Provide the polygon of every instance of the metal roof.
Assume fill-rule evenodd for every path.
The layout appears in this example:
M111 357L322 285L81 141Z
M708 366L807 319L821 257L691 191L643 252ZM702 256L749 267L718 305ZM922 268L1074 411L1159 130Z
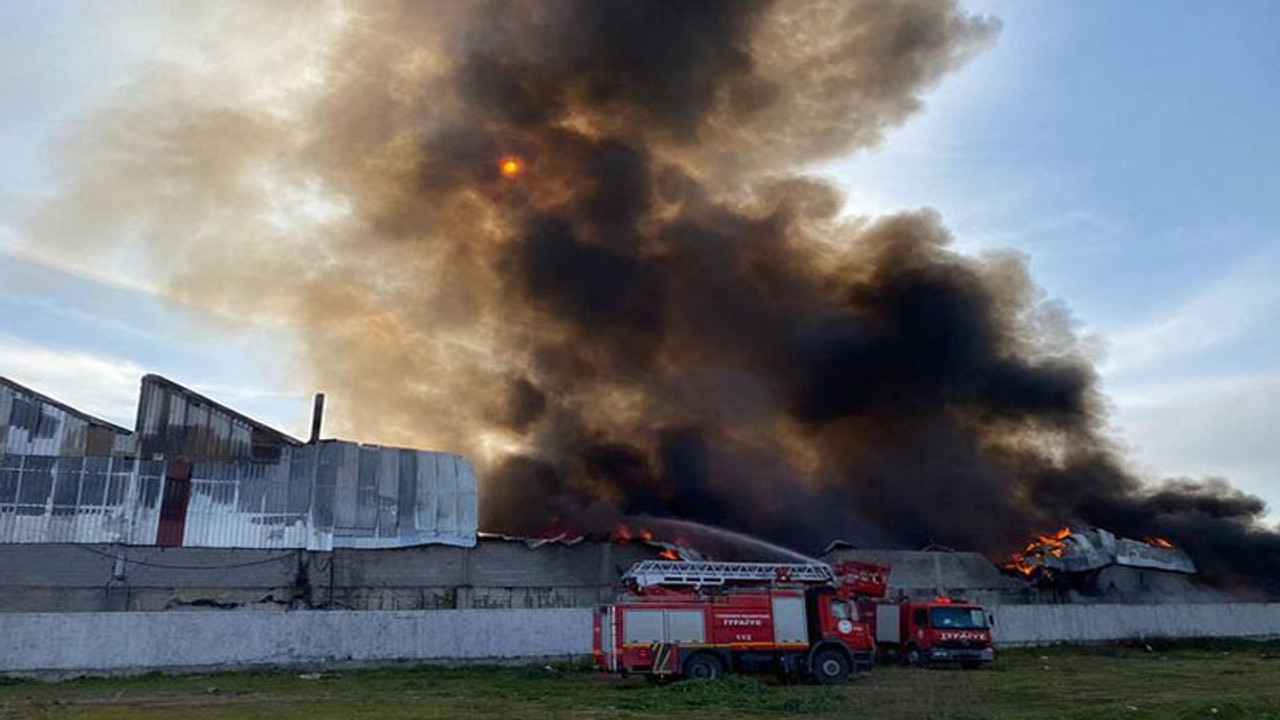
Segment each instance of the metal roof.
M0 386L5 386L18 394L23 395L75 417L91 425L105 428L120 434L132 434L131 430L102 419L84 412L5 377L0 375ZM9 418L0 418L5 421Z
M149 374L142 379L137 418L138 452L140 457L150 459L227 460L241 458L274 461L279 459L281 447L304 445L302 441L234 410L206 396L159 375Z

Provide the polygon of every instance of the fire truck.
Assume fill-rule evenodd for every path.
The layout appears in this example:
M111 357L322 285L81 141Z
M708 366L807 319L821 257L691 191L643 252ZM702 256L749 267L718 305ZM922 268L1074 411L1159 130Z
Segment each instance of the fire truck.
M611 672L643 674L655 680L679 677L715 679L729 672L767 672L829 684L845 683L852 670L870 670L875 658L873 626L859 614L859 599L885 596L887 567L851 562L832 567L821 563L800 564L666 561L652 560L637 563L622 577L628 592L618 602L598 608L594 620L594 657L597 667Z
M628 592L616 603L598 608L594 618L593 656L598 669L625 674L641 674L657 681L678 677L717 678L729 672L767 672L794 679L809 679L825 684L843 684L853 670L870 670L875 660L903 662L914 667L953 661L972 669L994 658L987 614L980 606L945 597L927 601L885 600L889 566L848 561L833 567L820 563L797 564L663 561L651 560L635 564L622 578Z
M895 602L865 600L859 604L859 611L871 624L879 659L887 661L900 660L906 664L918 667L932 664L959 663L964 669L975 669L994 659L989 615L978 605L945 597L922 602L902 599Z

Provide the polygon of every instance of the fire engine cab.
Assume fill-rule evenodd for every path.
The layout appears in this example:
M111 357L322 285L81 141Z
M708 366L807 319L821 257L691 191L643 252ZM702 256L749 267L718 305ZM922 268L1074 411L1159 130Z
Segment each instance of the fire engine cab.
M974 669L994 659L989 617L981 606L949 598L941 597L927 602L910 601L884 602L864 601L861 605L862 614L871 622L880 658L891 661L895 659L916 667L938 663L959 663L963 668Z
M852 670L870 670L876 654L872 626L860 613L858 599L884 596L886 567L861 563L843 563L835 568L821 563L801 564L655 561L638 562L622 578L628 591L617 603L599 608L594 619L594 659L599 668L613 672L643 674L657 680L676 677L717 678L728 672L768 672L830 684L844 683Z

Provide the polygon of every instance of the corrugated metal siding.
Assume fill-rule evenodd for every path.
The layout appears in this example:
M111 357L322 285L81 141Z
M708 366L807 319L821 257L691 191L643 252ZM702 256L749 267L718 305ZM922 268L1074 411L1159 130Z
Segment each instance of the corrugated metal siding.
M435 543L474 547L477 527L477 484L473 466L458 455L328 441L315 445L286 448L279 463L195 463L192 473L192 495L186 518L184 546L331 549L335 547L379 548Z
M104 457L58 457L6 454L0 457L0 543L82 542L87 543L151 543L154 538L156 524L146 516L147 507L158 507L164 464L141 462L128 458Z
M38 394L6 381L0 384L0 452L12 454L51 456L118 455L131 454L133 450L133 437L128 431L69 410Z
M472 466L458 455L329 441L320 444L286 449L279 463L211 462L193 464L182 542L184 546L330 550L335 547L383 548L434 543L474 547L477 527L476 479ZM0 457L0 543L98 542L150 545L158 540L166 462L104 457L54 457L7 454Z
M143 378L136 426L140 456L149 459L227 460L244 459L274 461L280 458L282 448L301 444L298 440L243 416L209 399L159 376L148 375Z

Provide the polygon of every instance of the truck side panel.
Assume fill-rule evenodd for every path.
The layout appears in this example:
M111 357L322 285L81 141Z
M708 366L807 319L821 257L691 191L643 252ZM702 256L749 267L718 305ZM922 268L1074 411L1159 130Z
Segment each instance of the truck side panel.
M689 610L666 610L666 630L665 641L677 643L702 643L706 641L705 624L705 614L702 610L693 609Z
M808 645L809 641L804 599L798 597L774 597L772 601L774 642L780 645Z
M897 644L901 642L901 633L900 618L901 606L894 604L875 604L874 608L875 622L875 639L877 643L886 643Z
M623 634L623 643L627 645L660 642L665 641L665 611L658 609L639 609L627 608L622 612Z

